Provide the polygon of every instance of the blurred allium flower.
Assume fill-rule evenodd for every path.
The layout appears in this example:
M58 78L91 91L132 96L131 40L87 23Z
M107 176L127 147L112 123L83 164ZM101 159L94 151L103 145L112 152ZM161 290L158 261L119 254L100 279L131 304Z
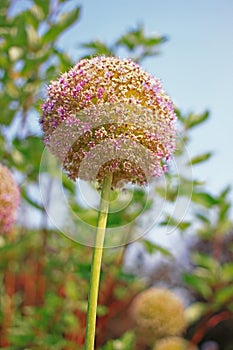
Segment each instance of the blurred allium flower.
M113 187L122 182L128 181L140 184L147 183L149 178L161 175L166 169L168 161L175 147L175 140L176 132L174 124L176 118L172 102L163 90L159 80L142 70L138 64L128 59L121 59L113 57L100 57L89 59L83 59L66 73L62 74L57 81L52 81L48 87L48 97L42 107L43 113L40 121L44 134L44 141L52 153L59 157L68 175L72 179L79 177L86 180L97 180L100 184L106 175L113 172Z
M19 189L11 173L8 168L0 164L0 180L1 178L0 185L0 233L8 233L11 229L15 222L16 218L16 213L19 205L20 199L20 194Z
M184 339L180 337L168 337L163 339L162 339L157 342L156 343L156 347L155 345L154 350L198 350L196 346L192 345L187 341Z
M135 330L138 337L144 339L146 344L151 345L155 342L155 340L166 336L179 335L183 332L186 326L186 322L184 314L184 307L180 299L172 292L166 289L158 288L151 288L139 294L134 300L132 306L132 314L135 325Z

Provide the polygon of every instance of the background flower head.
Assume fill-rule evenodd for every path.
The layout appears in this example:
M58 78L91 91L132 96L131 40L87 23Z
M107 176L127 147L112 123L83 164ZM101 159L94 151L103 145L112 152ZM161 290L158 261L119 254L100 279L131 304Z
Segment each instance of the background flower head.
M88 180L96 180L100 183L107 174L113 173L113 187L122 181L142 184L146 183L150 177L159 176L166 170L166 164L175 148L175 140L176 130L174 124L176 118L172 102L162 88L160 81L146 72L136 63L129 59L123 59L112 57L100 57L82 60L67 72L61 75L59 79L51 82L48 88L48 97L42 107L43 113L40 121L44 134L44 139L51 152L60 158L69 177L74 179L78 177ZM81 164L87 157L89 166L81 170ZM99 170L94 173L92 165L94 158ZM103 159L103 154L108 156ZM94 152L97 147L98 152Z
M20 192L18 187L9 169L6 167L0 164L0 180L1 178L0 187L0 232L3 234L9 232L14 224L16 219L16 215L20 200Z
M135 325L135 330L137 335L145 340L146 344L151 345L155 342L155 340L166 336L179 335L183 332L186 326L186 322L184 314L184 307L182 301L172 292L166 289L160 288L151 288L144 291L135 298L132 305L132 315Z
M183 338L179 337L169 337L162 339L157 342L156 341L156 345L153 350L198 350L196 346L192 345L187 341Z

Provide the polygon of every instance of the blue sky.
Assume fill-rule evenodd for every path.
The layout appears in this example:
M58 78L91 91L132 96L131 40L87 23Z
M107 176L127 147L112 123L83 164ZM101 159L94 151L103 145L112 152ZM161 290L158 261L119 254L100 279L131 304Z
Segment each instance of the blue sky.
M81 20L61 39L60 44L76 59L80 56L79 44L96 39L100 39L110 44L129 29L135 28L138 23L143 23L147 34L161 34L169 36L169 41L161 46L161 55L147 60L143 63L144 68L161 79L165 88L176 104L182 111L187 112L193 111L198 113L208 109L211 113L210 120L192 133L192 141L188 148L190 155L193 156L206 151L214 151L214 156L210 161L194 168L194 177L207 182L208 189L215 193L228 184L232 184L233 176L233 158L232 154L233 144L233 116L232 112L233 86L233 0L197 0L193 1L181 0L123 0L113 1L101 0L97 1L85 0L78 2L71 2L82 6ZM233 201L233 194L230 195Z

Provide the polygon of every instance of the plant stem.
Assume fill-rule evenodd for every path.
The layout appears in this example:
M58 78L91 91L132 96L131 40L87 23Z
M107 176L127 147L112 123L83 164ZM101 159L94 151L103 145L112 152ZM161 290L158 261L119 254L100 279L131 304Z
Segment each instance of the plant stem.
M94 350L95 336L96 320L97 306L99 286L101 266L105 233L109 207L110 194L111 188L112 178L111 174L104 179L102 187L99 216L96 234L95 244L93 250L91 276L89 291L88 302L88 307L87 316L86 329L85 350Z

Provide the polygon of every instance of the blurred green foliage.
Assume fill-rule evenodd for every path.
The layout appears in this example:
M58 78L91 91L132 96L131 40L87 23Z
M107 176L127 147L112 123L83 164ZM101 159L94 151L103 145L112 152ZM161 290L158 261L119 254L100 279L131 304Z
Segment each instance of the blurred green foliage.
M0 99L1 103L0 126L0 154L1 162L13 170L20 184L22 197L22 207L21 214L24 218L11 237L1 237L0 252L1 307L0 312L0 347L13 350L26 349L82 349L84 344L88 286L90 273L91 249L71 242L64 237L58 236L56 229L48 229L46 213L39 197L33 196L31 189L38 190L40 165L42 155L44 148L38 125L41 103L45 85L73 64L72 60L58 44L58 39L67 33L70 27L79 21L81 8L77 6L67 12L65 6L69 1L37 0L31 1L28 7L19 6L15 1L2 0L0 11ZM185 168L180 168L178 174L171 169L166 176L166 186L158 184L152 198L148 199L144 190L138 189L133 192L130 207L109 216L110 227L120 227L130 222L129 235L138 226L137 218L143 210L148 217L153 216L154 197L159 196L170 205L174 205L179 198L185 198L190 201L188 218L177 218L173 211L165 210L160 221L161 227L168 227L180 231L182 235L195 232L201 246L193 255L190 269L183 269L185 287L196 300L187 310L191 329L188 337L199 344L211 326L213 318L219 315L219 321L232 319L233 307L233 265L232 260L233 244L225 242L232 228L228 187L218 195L210 194L198 179L193 179L191 170L187 173L184 169L203 163L211 157L211 152L205 152L188 160L185 149L195 132L195 127L201 126L209 118L209 112L183 114L177 107L178 125L180 131L175 158L176 163L185 161ZM133 349L136 343L132 325L127 312L134 296L141 290L147 287L146 282L138 279L134 271L125 271L124 262L127 257L128 245L119 248L105 251L101 280L97 328L97 346L104 350ZM91 41L80 46L86 53L84 57L99 55L116 55L123 50L125 54L140 62L144 59L158 54L161 45L168 39L164 36L148 36L140 25L121 36L110 47L101 41ZM96 219L96 211L84 208L77 200L75 185L64 175L63 186L67 194L72 210L87 223L95 225ZM153 255L159 254L175 263L171 253L161 245L144 238L139 241L145 254ZM32 214L32 207L41 218L41 226L36 230L28 227L27 222ZM56 179L56 174L49 173L47 178Z
M164 36L156 35L151 36L147 36L142 25L138 25L135 29L130 30L115 41L111 46L107 46L104 42L97 40L82 44L81 47L87 50L88 54L83 57L87 57L101 55L105 55L109 56L114 55L116 56L119 51L122 50L126 51L134 61L141 62L144 58L155 56L159 54L159 46L168 39Z

